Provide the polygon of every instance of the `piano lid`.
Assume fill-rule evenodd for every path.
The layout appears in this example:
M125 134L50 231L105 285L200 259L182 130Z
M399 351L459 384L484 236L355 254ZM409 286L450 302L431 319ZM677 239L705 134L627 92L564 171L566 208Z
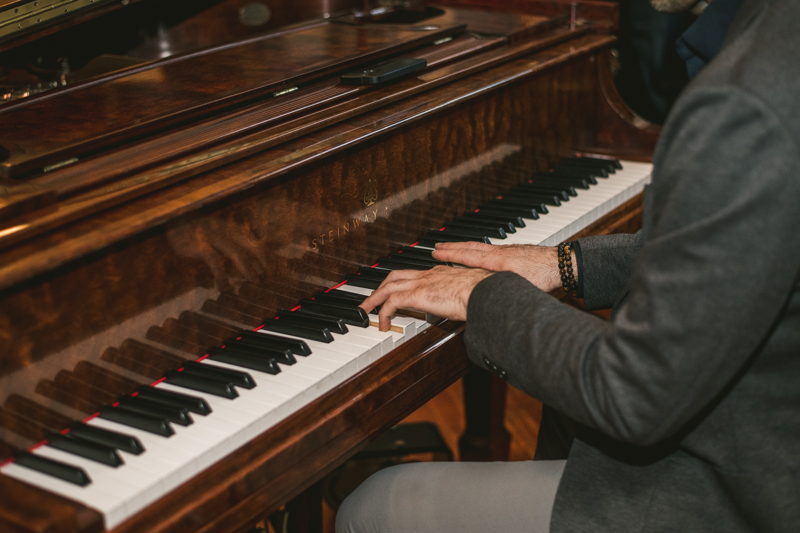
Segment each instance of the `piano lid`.
M0 175L7 177L39 169L134 137L249 100L268 98L318 78L324 77L438 40L463 30L463 25L446 22L409 27L372 25L360 26L318 20L308 24L239 43L154 62L127 70L120 75L78 84L15 103L0 109L0 119L3 123L0 144L9 154L0 166Z

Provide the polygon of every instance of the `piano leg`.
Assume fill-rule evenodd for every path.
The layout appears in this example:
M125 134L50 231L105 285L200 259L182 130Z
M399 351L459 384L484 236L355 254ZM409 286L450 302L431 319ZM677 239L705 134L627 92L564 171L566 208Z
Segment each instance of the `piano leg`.
M506 383L483 369L474 368L464 376L464 400L466 423L466 430L459 440L460 457L462 461L500 461L508 459L510 436L504 425Z
M322 481L319 481L289 502L286 506L288 521L284 528L273 523L273 526L277 531L289 533L322 533L322 498L323 494L322 485Z

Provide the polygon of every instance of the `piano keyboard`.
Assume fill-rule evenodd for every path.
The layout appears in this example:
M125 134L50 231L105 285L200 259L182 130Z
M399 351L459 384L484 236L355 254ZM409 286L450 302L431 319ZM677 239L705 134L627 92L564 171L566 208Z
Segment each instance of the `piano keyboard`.
M1 473L86 505L102 513L109 530L342 382L428 327L429 323L420 317L398 316L393 319L391 332L379 332L376 323L357 306L393 268L431 268L437 262L429 255L436 242L474 240L498 244L530 244L555 245L600 218L639 193L650 178L652 165L628 161L612 162L587 158L571 158L448 224L419 238L418 242L384 258L323 293L318 293L291 311L283 311L254 332L244 331L196 362L188 363L150 386L145 386L82 422L77 422L0 467Z

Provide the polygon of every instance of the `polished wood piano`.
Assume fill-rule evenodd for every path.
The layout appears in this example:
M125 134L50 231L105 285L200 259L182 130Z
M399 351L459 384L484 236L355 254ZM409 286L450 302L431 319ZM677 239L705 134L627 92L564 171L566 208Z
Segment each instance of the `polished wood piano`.
M520 0L449 0L431 4L328 2L2 0L0 8L0 370L0 531L51 532L241 532L306 490L368 442L470 370L461 336L464 325L415 315L401 317L385 336L343 311L342 301L368 292L388 267L425 265L426 242L476 238L453 222L502 200L502 194L569 158L626 160L618 173L596 179L597 199L588 185L573 197L528 210L526 229L542 231L524 241L522 227L478 238L492 242L557 242L573 235L636 229L641 208L641 188L658 129L633 115L616 95L609 65L618 5L604 1ZM371 72L404 59L423 59L425 68L376 84L343 84L342 74ZM305 320L346 321L348 332L307 339L308 356L288 328L306 308ZM268 347L254 330L273 328ZM635 179L617 186L631 168Z

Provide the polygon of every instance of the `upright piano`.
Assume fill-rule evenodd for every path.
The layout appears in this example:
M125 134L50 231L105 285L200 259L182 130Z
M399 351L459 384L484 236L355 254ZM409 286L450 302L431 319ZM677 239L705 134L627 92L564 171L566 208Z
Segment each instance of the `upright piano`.
M356 306L392 268L430 268L433 243L452 239L551 245L578 235L635 229L658 128L631 114L614 90L610 62L618 11L615 2L546 0L447 0L432 4L333 2L5 0L0 2L0 382L0 532L242 532L321 479L372 439L470 370L462 340L463 324L410 313L397 317L390 332L382 334ZM120 43L91 59L92 36L105 43L118 32ZM75 46L71 64L52 49ZM148 39L133 43L136 23Z

